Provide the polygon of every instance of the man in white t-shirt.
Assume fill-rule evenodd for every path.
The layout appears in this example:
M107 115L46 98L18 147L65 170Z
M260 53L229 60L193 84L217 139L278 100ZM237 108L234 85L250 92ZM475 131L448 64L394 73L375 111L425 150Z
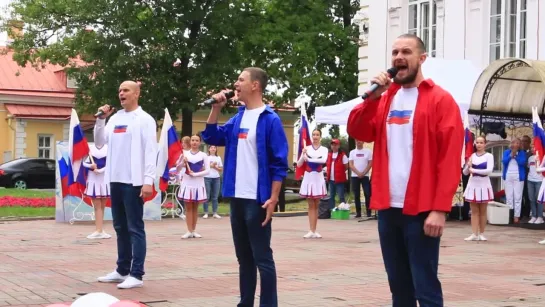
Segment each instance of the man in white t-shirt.
M426 47L420 38L411 34L403 34L394 41L391 56L393 70L381 73L371 81L380 87L361 104L356 106L349 115L347 131L351 137L366 142L373 142L372 209L378 210L378 230L382 253L394 306L417 306L440 307L444 306L442 288L438 276L440 241L445 224L446 214L452 210L452 201L460 181L460 161L464 138L464 130L459 107L450 94L429 79L424 79L421 67L427 58Z
M369 173L372 166L372 151L363 147L364 142L356 140L356 148L349 152L349 166L351 170L351 185L354 196L356 209L356 218L361 218L361 209L360 190L363 189L364 193L367 217L371 217L371 211L370 207L371 199L371 189Z
M236 97L246 105L239 108L239 112L220 127L217 123L219 114L226 101L225 95L221 93L212 96L218 103L213 105L205 130L201 133L206 144L226 147L224 161L224 175L222 189L222 197L231 198L230 219L236 255L239 263L240 291L240 302L237 306L254 306L254 302L257 279L257 269L260 273L260 306L278 307L276 270L271 247L271 218L279 199L283 179L286 177L288 168L288 142L279 116L263 102L263 96L268 80L266 72L259 68L251 67L243 70L235 84Z
M94 140L96 145L100 147L107 143L108 149L105 176L105 182L110 185L111 208L114 228L117 235L117 248L118 252L117 269L111 273L97 279L101 282L110 282L121 283L116 287L124 289L143 287L144 264L146 253L146 238L143 217L145 199L151 198L154 191L153 183L156 177L157 142L157 128L156 121L138 105L138 98L140 94L140 86L132 81L125 81L120 85L118 95L123 109L114 114L106 125L106 118L112 114L114 110L108 104L98 109L104 114L97 118L94 131Z

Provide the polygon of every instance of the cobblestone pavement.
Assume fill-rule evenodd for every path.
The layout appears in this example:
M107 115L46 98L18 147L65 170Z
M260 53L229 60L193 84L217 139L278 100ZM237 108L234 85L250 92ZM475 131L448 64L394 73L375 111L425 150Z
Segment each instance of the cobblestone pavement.
M135 299L154 307L187 306L235 306L238 301L238 271L228 218L218 219L199 220L198 230L205 237L201 239L181 240L180 236L185 232L185 223L180 220L166 220L147 223L148 252L144 288L130 290L117 290L114 284L101 284L95 281L97 277L114 269L116 254L115 239L96 241L84 239L94 229L91 223L73 225L59 224L52 221L0 222L0 306L45 306L50 303L71 302L85 293L105 292L121 299ZM307 232L307 217L277 217L273 223L273 247L278 272L279 306L390 306L390 296L378 241L376 221L359 222L355 221L320 220L317 227L324 238L320 240L305 240L301 237ZM440 272L447 306L470 307L545 306L545 247L536 243L545 237L545 232L509 227L489 226L487 232L488 242L463 242L470 230L468 223L448 222L441 249ZM107 223L106 230L113 232L111 223Z

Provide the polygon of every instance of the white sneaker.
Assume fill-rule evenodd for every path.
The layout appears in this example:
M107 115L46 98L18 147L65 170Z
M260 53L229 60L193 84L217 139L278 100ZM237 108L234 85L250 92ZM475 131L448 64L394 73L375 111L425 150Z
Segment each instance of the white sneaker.
M485 238L483 234L479 234L478 239L480 241L487 241L486 236Z
M536 222L536 218L534 217L533 217L527 222L530 224L534 224Z
M101 233L97 231L96 231L91 234L87 236L87 239L100 239L101 237Z
M207 213L203 215L203 219L208 219L208 214Z
M222 217L216 213L214 213L213 216L213 218L217 219L221 219Z
M541 241L540 240L539 244L544 245L545 245L545 239Z
M473 234L468 237L463 240L467 241L478 241L479 239L479 237L475 234Z
M318 238L318 239L323 237L319 234L320 233L315 232L312 238Z
M185 221L186 219L186 215L182 213L180 216L181 219Z
M188 231L189 232L187 232L180 238L185 239L191 238L193 237L193 233L192 233Z
M535 224L544 224L545 222L543 218L542 217L538 217L534 223Z
M120 289L125 289L138 288L143 286L143 281L131 276L129 276L126 280L116 286Z
M125 281L129 276L124 276L120 274L116 271L114 271L104 276L98 278L99 283L100 282L109 283L121 283Z
M195 232L192 233L193 238L202 238L202 237L199 233Z
M305 235L304 234L303 238L308 239L308 238L312 238L314 235L315 234L311 231L310 231Z
M111 235L106 233L107 232L102 231L100 234L99 239L110 239L111 237Z

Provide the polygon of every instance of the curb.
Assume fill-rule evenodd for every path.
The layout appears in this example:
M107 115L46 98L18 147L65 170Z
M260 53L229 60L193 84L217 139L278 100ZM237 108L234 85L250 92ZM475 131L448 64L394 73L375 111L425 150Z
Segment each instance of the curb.
M49 220L55 220L55 217L49 217L45 216L41 217L37 216L39 217L2 217L0 218L0 222L17 221L30 221Z

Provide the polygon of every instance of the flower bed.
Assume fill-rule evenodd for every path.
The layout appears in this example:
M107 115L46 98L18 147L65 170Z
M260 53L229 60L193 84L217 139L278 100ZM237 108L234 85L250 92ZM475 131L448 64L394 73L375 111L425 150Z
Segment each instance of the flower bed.
M30 198L24 197L2 196L0 199L0 207L27 207L38 208L55 207L55 197L45 197L41 198L35 197Z

